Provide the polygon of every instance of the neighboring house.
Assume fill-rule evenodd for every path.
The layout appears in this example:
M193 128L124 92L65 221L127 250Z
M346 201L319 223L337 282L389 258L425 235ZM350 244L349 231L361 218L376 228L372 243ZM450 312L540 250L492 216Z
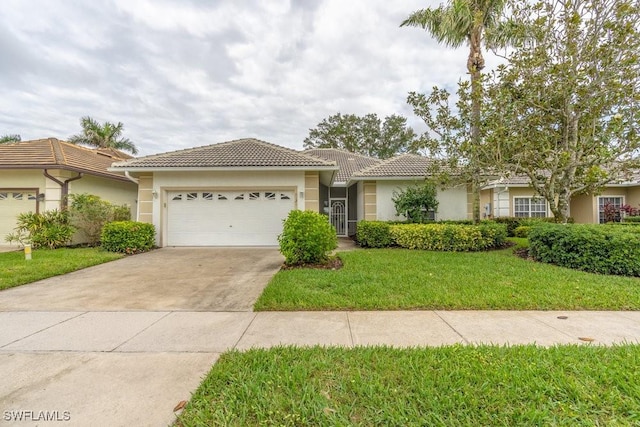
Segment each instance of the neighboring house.
M503 217L507 216L522 217L553 217L548 204L542 197L536 196L528 178L523 176L499 179L491 182L483 188L481 195L481 206L485 217ZM570 216L578 223L604 223L604 206L609 203L618 208L624 205L630 205L637 208L640 206L640 175L627 181L609 184L598 194L585 194L572 197L570 205Z
M5 236L15 231L17 215L25 212L42 212L48 210L61 209L65 204L69 194L91 193L113 203L130 205L135 216L137 185L120 173L113 172L106 170L113 162L130 158L130 156L115 150L91 149L74 145L54 138L36 140L0 144L0 245L6 245Z
M139 220L154 224L157 231L157 241L160 246L214 246L275 245L282 230L282 223L292 209L311 210L327 214L340 236L353 235L357 221L363 219L397 220L392 199L393 192L414 184L424 182L429 159L414 155L404 155L384 161L336 149L312 149L301 152L255 139L241 139L233 141L160 154L114 163L109 170L125 172L139 181ZM440 203L436 219L460 219L470 217L468 189L464 186L438 192Z

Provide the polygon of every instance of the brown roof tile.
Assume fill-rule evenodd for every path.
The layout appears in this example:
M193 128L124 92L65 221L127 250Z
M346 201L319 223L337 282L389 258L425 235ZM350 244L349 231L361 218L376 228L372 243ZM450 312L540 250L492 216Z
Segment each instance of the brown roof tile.
M381 163L381 160L367 156L343 150L328 148L316 148L303 151L306 154L312 155L323 159L335 162L339 168L335 181L336 184L346 183L350 180L354 173L371 166Z
M131 157L124 153L114 150L92 149L75 145L53 138L0 144L0 169L30 169L37 168L64 169L121 180L128 180L123 175L107 170L113 162L122 160Z
M384 177L388 178L393 177L402 178L415 177L424 178L427 174L428 168L433 165L433 160L426 157L414 154L403 154L383 161L378 164L368 167L353 174L354 178L380 178Z
M335 163L280 146L256 139L249 138L158 154L134 159L114 164L113 168L121 168L125 169L134 168L187 168L246 167L316 167L331 168Z

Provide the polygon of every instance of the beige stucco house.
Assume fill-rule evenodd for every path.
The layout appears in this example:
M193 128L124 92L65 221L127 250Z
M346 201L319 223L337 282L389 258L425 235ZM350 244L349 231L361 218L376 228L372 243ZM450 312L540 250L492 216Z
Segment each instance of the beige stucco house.
M124 172L139 182L137 219L155 224L159 246L192 246L275 245L284 219L292 209L311 210L326 214L340 236L354 235L356 222L363 219L398 220L392 200L394 192L425 180L428 160L421 156L403 155L384 161L336 149L318 149L298 151L255 139L241 139L223 143L160 154L114 163L110 170ZM440 203L435 219L462 219L470 216L470 196L466 185L441 191L438 195Z
M485 218L510 216L515 217L549 217L553 216L546 201L542 198L536 197L527 177L522 176L505 179L498 179L491 182L482 189L481 200L482 213ZM618 208L624 205L630 205L636 208L640 207L640 175L621 182L609 184L598 194L584 194L573 197L570 204L570 215L576 223L604 223L604 206L608 203Z
M0 245L6 245L5 236L14 231L17 215L24 212L41 212L47 210L61 209L65 203L67 195L86 193L94 194L113 203L130 205L135 214L137 193L137 185L120 173L106 170L115 161L120 161L131 157L123 153L113 150L102 150L85 148L52 138L0 144Z

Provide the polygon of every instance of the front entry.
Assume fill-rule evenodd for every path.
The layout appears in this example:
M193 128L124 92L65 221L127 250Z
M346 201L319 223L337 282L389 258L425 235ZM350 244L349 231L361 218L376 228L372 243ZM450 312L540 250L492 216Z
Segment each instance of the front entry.
M345 197L340 199L330 199L330 218L331 224L335 227L337 236L347 236L347 201Z

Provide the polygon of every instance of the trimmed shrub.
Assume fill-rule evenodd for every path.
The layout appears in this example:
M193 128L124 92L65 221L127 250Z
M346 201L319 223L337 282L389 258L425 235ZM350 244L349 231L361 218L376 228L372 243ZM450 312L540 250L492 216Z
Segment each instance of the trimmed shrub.
M155 247L155 227L151 224L132 221L115 221L105 224L102 229L101 240L101 247L107 251L131 254L147 251Z
M363 220L357 223L356 240L360 246L370 248L383 248L393 246L394 242L390 231L391 223L380 221L367 221Z
M337 238L335 228L328 222L327 217L316 212L295 210L290 212L287 218L284 222L283 232L278 238L281 252L285 258L285 264L290 265L315 264L327 261L330 252L337 247Z
M506 239L506 229L504 225L487 223L476 226L445 224L418 224L396 225L391 226L391 235L398 246L409 249L433 250L438 251L479 251L502 246Z
M595 273L631 276L640 276L640 227L625 227L581 224L541 224L532 228L529 234L530 247L529 254L537 261L554 264L561 266Z
M50 210L42 213L33 213L31 212L19 214L17 218L17 225L15 233L6 236L5 240L10 243L31 244L33 248L46 248L53 249L65 246L69 244L75 231L74 227L70 223L69 215L67 211Z
M625 216L622 223L628 223L636 225L636 224L640 224L640 216Z
M533 227L528 225L526 226L522 225L517 227L514 231L514 237L516 237L527 238L532 228Z

